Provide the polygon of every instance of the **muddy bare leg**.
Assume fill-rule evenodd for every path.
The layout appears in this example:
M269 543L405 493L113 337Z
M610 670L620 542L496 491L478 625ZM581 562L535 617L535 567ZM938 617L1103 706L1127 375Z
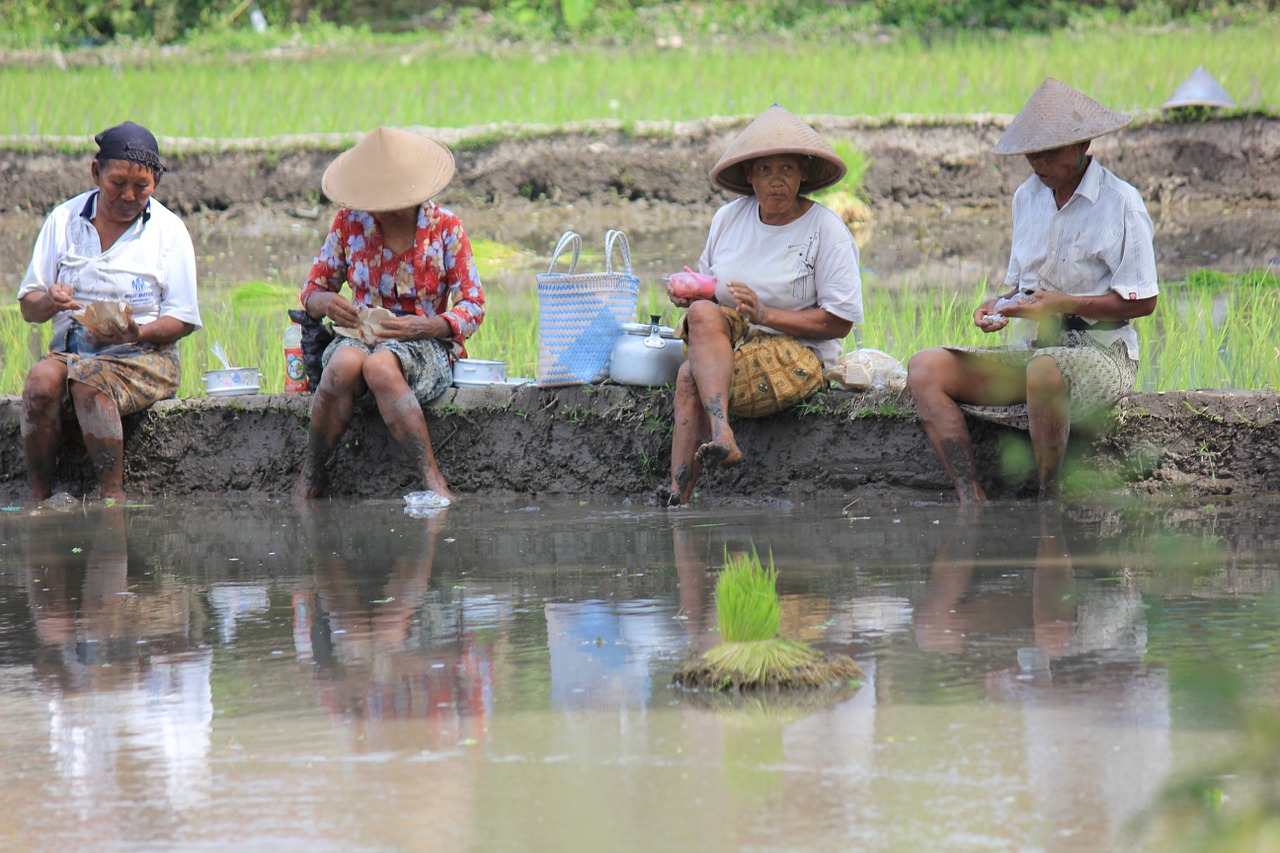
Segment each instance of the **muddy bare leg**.
M673 405L674 419L672 443L671 478L668 491L660 492L659 497L669 505L681 505L689 502L701 467L695 453L709 434L710 427L689 366L687 362L679 369Z
M364 376L375 396L380 413L393 438L408 455L418 473L424 487L452 501L455 497L449 488L436 462L425 416L419 402L408 385L401 371L398 358L389 352L378 352L368 358L364 366Z
M1061 469L1070 433L1070 401L1065 379L1054 361L1045 355L1032 360L1027 369L1027 398L1030 436L1038 471L1040 500L1054 500L1059 494Z
M327 488L328 478L327 466L352 418L355 399L367 390L360 369L366 355L352 347L344 347L334 353L311 400L308 440L299 477L293 492L293 499L304 500L322 496Z
M39 501L51 497L57 452L61 439L61 404L66 391L67 372L64 365L53 359L38 361L29 373L23 388L20 428L32 497Z
M960 370L959 361L948 357L952 354L945 350L928 350L914 356L909 364L907 385L919 420L929 442L954 486L961 505L986 502L986 496L979 483L976 458L963 412L948 390L948 384L958 378L954 374Z
M688 316L688 367L709 426L709 437L695 450L695 457L702 464L735 464L741 460L742 455L728 421L728 411L733 375L733 343L730 338L728 322L718 306L708 301L699 301L690 306Z
M92 386L73 381L69 388L87 452L99 476L101 497L105 499L125 500L123 483L123 430L119 410L113 400Z

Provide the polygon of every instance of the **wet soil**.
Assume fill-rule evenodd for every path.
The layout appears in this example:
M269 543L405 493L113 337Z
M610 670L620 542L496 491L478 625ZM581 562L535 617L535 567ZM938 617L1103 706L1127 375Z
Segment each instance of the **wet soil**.
M671 218L673 208L714 208L727 199L707 181L708 170L748 118L628 126L606 121L562 126L495 126L428 130L455 148L458 174L438 200L449 205L471 208L491 206L504 211L511 226L530 218L521 201L566 205L614 205L619 201L645 201L654 206L654 217ZM926 117L814 117L814 125L832 140L847 140L871 160L864 181L865 192L875 208L990 205L1006 207L1012 192L1027 174L1023 159L990 154L1009 117L982 115ZM1280 118L1246 116L1194 123L1145 122L1095 142L1093 151L1115 172L1136 185L1151 205L1209 202L1233 206L1280 201ZM159 197L180 213L259 205L310 208L319 198L320 175L337 151L349 146L355 137L330 135L260 140L171 140L166 143L167 172ZM84 189L88 175L88 153L68 153L47 139L0 140L0 212L43 211Z
M504 386L453 388L428 409L429 423L441 469L459 494L609 495L645 503L667 476L671 417L671 391L604 385L555 389ZM1280 493L1280 393L1194 391L1131 396L1117 407L1115 421L1098 434L1073 434L1069 483L1107 494L1128 494L1193 504ZM705 473L699 487L703 500L843 498L854 502L892 494L925 501L952 500L952 490L903 399L834 389L803 406L775 416L736 422L747 464ZM306 441L308 396L265 395L168 401L126 420L126 487L131 495L175 496L213 494L287 498L296 478ZM332 464L335 496L394 498L419 489L403 455L374 410L358 413ZM1030 483L1008 460L1027 457L1026 434L977 422L972 430L989 494L994 498L1023 497ZM0 397L0 499L20 502L27 492L18 426L18 398ZM76 439L70 437L56 474L61 488L79 496L94 488L91 468Z

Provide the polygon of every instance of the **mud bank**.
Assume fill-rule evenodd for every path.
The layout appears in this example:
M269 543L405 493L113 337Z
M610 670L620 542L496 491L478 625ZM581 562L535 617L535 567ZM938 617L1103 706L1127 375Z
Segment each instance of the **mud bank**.
M609 121L557 126L504 125L426 130L454 146L459 173L438 201L468 209L526 201L589 205L636 201L708 208L727 200L709 182L707 173L734 134L751 119L744 117L681 123L651 123L625 127ZM1027 176L1023 158L993 156L990 151L1008 123L1009 116L810 117L829 139L849 141L871 160L863 185L873 206L967 205L1007 204L1013 190ZM1094 150L1109 167L1136 185L1150 204L1214 201L1227 204L1280 201L1280 118L1246 116L1204 122L1175 124L1145 119L1123 132L1097 141ZM169 169L158 196L176 211L223 210L245 205L312 206L317 199L321 173L336 152L350 145L357 136L328 135L254 140L161 139ZM0 212L45 211L86 188L88 172L86 140L34 137L0 139Z
M665 478L669 463L670 392L607 385L561 389L527 387L453 388L428 408L429 424L442 469L458 493L625 496L643 502ZM1071 456L1076 476L1092 487L1190 503L1280 493L1280 393L1202 391L1135 395L1118 405L1114 424L1103 435L1074 435ZM950 500L952 493L916 422L895 399L833 389L802 408L768 418L738 422L738 437L750 464L709 472L699 484L702 499L896 496L903 499ZM308 396L267 395L168 401L126 420L126 488L132 496L233 495L286 498L296 478L306 439ZM358 414L333 463L335 495L362 498L399 496L418 488L375 410ZM974 423L976 445L992 497L1013 497L1021 484L1016 474L1001 474L1001 459L1017 458L1026 434ZM28 494L18 426L19 399L0 396L0 498L19 502ZM56 473L60 488L78 495L91 489L92 471L79 444L71 440Z

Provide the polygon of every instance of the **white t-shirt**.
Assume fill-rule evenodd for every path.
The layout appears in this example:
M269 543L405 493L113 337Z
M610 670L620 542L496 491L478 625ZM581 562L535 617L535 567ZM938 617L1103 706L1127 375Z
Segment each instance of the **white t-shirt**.
M153 198L144 212L104 253L93 221L98 190L91 190L62 203L48 215L37 237L28 268L18 292L19 299L29 292L46 291L52 284L71 284L75 300L85 304L92 301L125 300L130 304L135 321L141 326L165 315L201 327L196 296L196 268L193 244L183 221ZM71 311L62 311L53 317L52 327L55 338L62 336L71 325Z
M758 199L753 195L739 198L721 207L714 216L699 264L702 272L716 276L719 281L716 296L720 304L733 307L737 304L728 291L727 283L734 280L753 288L765 306L794 311L818 307L844 320L861 323L863 316L858 248L847 226L835 213L815 202L799 219L785 225L767 225L760 220ZM825 367L835 364L843 351L840 339L799 339L819 356ZM779 335L778 330L756 325L752 330Z
M1076 296L1104 295L1111 290L1132 301L1159 295L1151 219L1137 190L1092 159L1073 195L1059 211L1052 191L1033 174L1014 192L1012 250L1006 281L1007 287L1050 290ZM1104 347L1122 339L1132 359L1138 359L1137 335L1131 324L1118 329L1090 332ZM1037 324L1021 320L1023 342L1029 344L1036 336Z

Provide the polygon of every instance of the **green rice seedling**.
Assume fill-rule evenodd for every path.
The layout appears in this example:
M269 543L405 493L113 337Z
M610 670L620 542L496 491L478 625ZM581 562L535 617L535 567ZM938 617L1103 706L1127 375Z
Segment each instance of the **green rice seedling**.
M863 179L872 162L849 142L837 139L832 142L833 148L846 164L847 172L843 179L835 185L814 194L813 198L834 212L855 232L871 220L871 211L863 186Z
M1138 391L1153 392L1213 387L1242 390L1280 390L1280 277L1266 270L1237 275L1207 272L1193 274L1184 282L1165 282L1154 315L1135 320L1141 351ZM262 373L261 392L278 393L284 388L283 334L288 325L287 310L297 306L296 288L269 282L249 282L225 292L201 298L202 330L178 342L184 368L179 397L202 396L204 371L222 366L210 351L214 343L220 343L234 366L257 367ZM924 287L884 291L868 288L865 299L866 321L844 340L845 351L867 346L882 350L905 364L916 351L940 345L989 345L1007 342L1011 333L983 334L972 322L972 311L992 291L984 280L970 293ZM485 321L466 345L472 357L505 360L509 376L535 377L538 351L538 304L536 291L523 278L498 275L486 283L487 309ZM50 324L27 325L13 300L0 306L0 394L19 395L27 372L49 345ZM643 281L637 302L636 321L645 322L656 313L664 325L675 325L682 312L671 305L660 281Z
M663 132L675 121L692 121L718 115L756 115L769 104L761 92L786 92L786 107L800 114L887 116L1017 112L1035 85L1047 75L1063 79L1117 110L1154 111L1185 77L1187 57L1194 57L1236 94L1242 109L1275 109L1280 102L1280 75L1259 74L1257 57L1271 55L1280 33L1280 15L1269 13L1215 26L1186 24L1158 30L1111 22L1045 34L992 33L965 30L943 39L903 33L883 42L866 40L850 51L845 41L801 38L740 43L711 39L697 48L674 52L647 43L619 46L580 44L572 50L550 51L534 46L501 48L501 62L492 51L457 48L421 32L412 47L390 38L383 47L345 31L322 51L289 51L290 58L228 56L225 50L105 55L105 61L75 61L54 73L52 63L9 64L0 69L0 134L72 136L88 149L91 134L127 115L166 136L205 139L213 148L230 138L258 138L313 133L349 133L382 124L462 127L507 122L542 125L610 118L637 132ZM368 91L403 90L406 96L383 104L364 96ZM331 111L313 109L315 103L344 103L339 127ZM449 65L449 75L423 75L429 63Z
M771 558L766 570L754 546L751 553L738 557L731 556L726 549L723 570L716 584L716 611L722 642L676 673L673 683L684 687L728 691L767 689L817 688L848 683L861 677L861 671L851 659L840 655L828 657L805 644L780 637L781 609L776 589L777 570Z

